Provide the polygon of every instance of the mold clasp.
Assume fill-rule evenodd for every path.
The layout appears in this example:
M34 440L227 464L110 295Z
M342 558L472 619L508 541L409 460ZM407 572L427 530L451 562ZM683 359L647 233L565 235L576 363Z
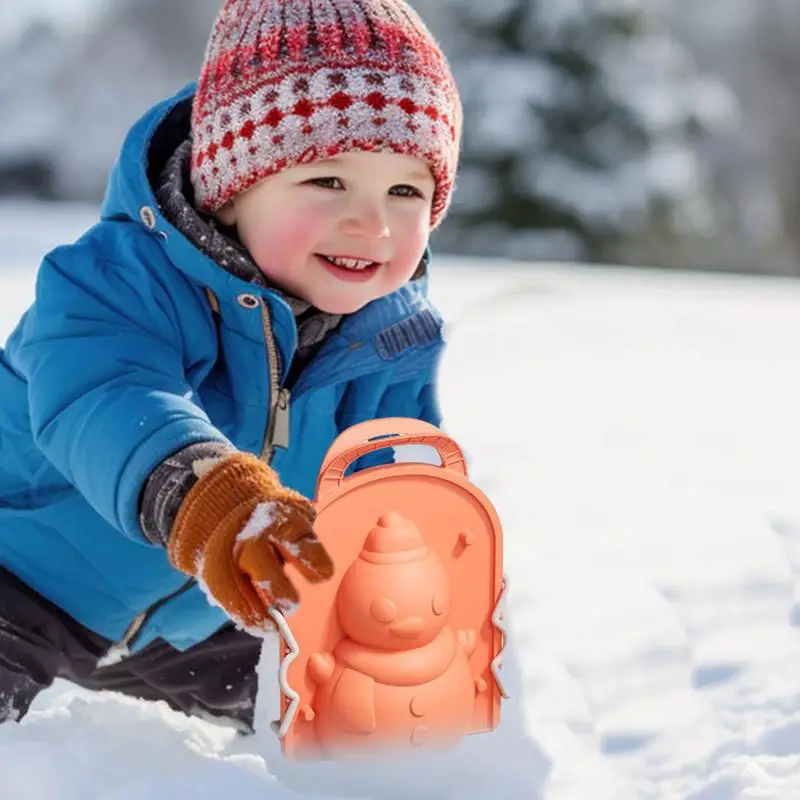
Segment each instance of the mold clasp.
M509 696L504 686L500 673L503 668L503 658L508 638L508 634L506 620L506 602L508 587L508 578L504 575L503 580L502 589L491 618L492 625L501 632L502 638L500 649L491 663L491 670L495 681L504 699L509 699Z

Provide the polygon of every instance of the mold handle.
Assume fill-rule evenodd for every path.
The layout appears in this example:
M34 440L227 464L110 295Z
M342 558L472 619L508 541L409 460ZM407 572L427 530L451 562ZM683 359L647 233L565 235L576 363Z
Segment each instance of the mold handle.
M399 417L371 420L348 428L334 441L322 466L317 484L317 498L343 482L346 470L357 458L385 447L395 447L413 444L431 446L437 450L442 461L442 468L455 471L462 475L467 475L466 459L459 445L435 426L416 419Z

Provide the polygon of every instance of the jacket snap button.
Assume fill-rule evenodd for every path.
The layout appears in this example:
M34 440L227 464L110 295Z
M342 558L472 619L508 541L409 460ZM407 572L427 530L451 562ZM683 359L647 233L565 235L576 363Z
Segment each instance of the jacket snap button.
M155 214L152 208L148 206L143 206L140 210L140 219L151 231L156 227L156 219Z
M238 296L237 300L242 307L249 309L255 308L259 306L259 302L258 298L254 295L245 293Z

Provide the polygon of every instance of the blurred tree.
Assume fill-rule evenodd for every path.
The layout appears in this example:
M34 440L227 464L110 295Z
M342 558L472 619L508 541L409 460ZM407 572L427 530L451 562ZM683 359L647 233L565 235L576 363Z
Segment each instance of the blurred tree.
M594 261L646 258L649 238L665 241L661 259L668 262L672 246L685 236L704 237L713 227L713 210L708 203L696 143L722 111L726 95L717 84L698 78L649 0L410 0L440 40L452 62L461 90L467 118L460 176L453 209L440 234L441 247L454 251L528 258L583 259Z
M149 106L197 77L210 27L222 0L109 0L101 5L99 14L86 30L71 38L46 26L35 26L0 54L0 99L6 123L0 131L0 193L21 190L40 196L98 202L102 197L108 175L127 129ZM4 62L14 66L4 71Z
M51 197L56 194L52 152L52 130L57 127L59 120L57 112L49 101L49 95L45 87L51 76L59 70L67 57L69 47L54 27L40 21L25 27L19 37L10 41L0 52L0 107L3 111L0 129L0 194L27 194L32 191L40 197Z
M800 129L797 100L800 83L800 49L796 46L800 32L800 4L795 0L761 0L756 5L749 0L705 0L700 5L692 0L672 0L670 22L675 35L690 48L701 69L718 73L736 94L741 108L737 126L705 143L713 182L727 224L725 264L733 269L800 274Z
M753 40L756 50L756 60L763 72L763 85L771 87L770 96L761 98L764 117L761 124L769 127L762 138L770 155L768 173L774 183L779 209L779 230L781 238L791 254L789 270L800 275L800 115L797 110L800 93L800 5L784 0L764 0L762 14L755 15Z
M102 5L100 15L83 37L73 59L52 81L52 100L59 108L63 120L68 121L55 136L54 148L59 155L59 175L63 191L71 196L91 200L102 196L108 174L129 126L151 105L197 77L210 27L222 0L111 0Z

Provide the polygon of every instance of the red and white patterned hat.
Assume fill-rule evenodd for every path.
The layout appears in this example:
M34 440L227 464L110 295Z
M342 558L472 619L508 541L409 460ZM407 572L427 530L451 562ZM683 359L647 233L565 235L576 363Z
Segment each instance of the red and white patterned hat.
M442 220L452 197L460 147L462 108L450 68L435 39L416 12L402 0L225 0L213 26L193 103L192 116L193 147L191 175L198 209L213 213L227 201L264 178L287 167L332 157L346 150L371 151L383 149L420 158L429 165L436 182L431 224L434 229Z

